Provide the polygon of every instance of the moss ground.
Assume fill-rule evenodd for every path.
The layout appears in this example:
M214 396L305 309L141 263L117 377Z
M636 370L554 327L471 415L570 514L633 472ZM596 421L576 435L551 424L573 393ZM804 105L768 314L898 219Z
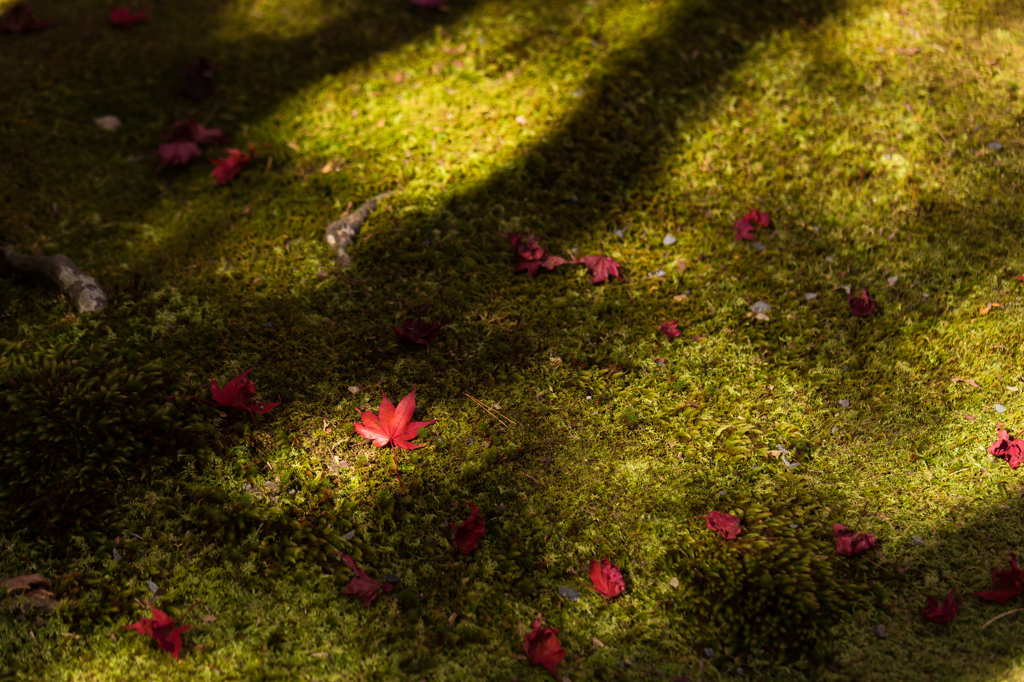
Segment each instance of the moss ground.
M88 453L117 452L123 465L83 469L81 492L66 498L75 523L47 524L47 511L0 510L0 578L37 571L53 577L63 604L48 618L0 615L0 677L10 680L543 680L548 674L522 660L523 628L541 611L568 651L558 673L572 679L1018 680L1024 672L1024 622L1000 606L973 598L1008 552L1024 553L1021 474L985 453L999 422L1020 429L1024 304L1022 230L1024 17L1020 4L993 0L715 0L453 0L447 12L420 11L399 0L146 0L154 21L123 32L108 26L106 2L38 0L35 12L58 26L35 34L0 37L0 241L30 253L67 253L113 293L110 310L82 317L43 282L0 280L3 394L26 405L2 418L26 468L77 467ZM214 187L206 161L156 173L158 134L186 116L258 145L256 161L229 187ZM408 495L398 495L389 456L352 433L354 409L412 389L432 425L400 460ZM624 264L624 279L596 287L570 267L533 279L518 275L499 231L533 231L554 253L607 253ZM250 367L262 399L284 403L256 424L184 398L165 404L165 387L203 395L210 374L221 382ZM392 188L399 191L366 225L349 270L335 271L322 229L350 205ZM120 627L145 615L152 580L161 609L194 625L179 663ZM70 376L107 382L146 364L152 384L120 384L89 404L111 417L77 430ZM366 609L343 591L351 575L333 550L350 553L374 576L397 576L396 589ZM196 106L175 94L179 70L200 55L219 63L213 96ZM398 344L390 328L422 309L450 321L429 352ZM588 561L607 554L623 567L629 591L611 605L586 588ZM488 533L475 554L452 558L450 524L466 517L465 501L480 505ZM875 533L882 550L849 560L833 554L831 523ZM925 599L954 587L966 598L954 623L934 626L919 616ZM754 207L773 215L760 249L733 240L732 221ZM746 533L729 543L702 527L709 509L742 516ZM882 313L867 319L850 317L842 287L870 287ZM152 434L202 422L201 439L166 441ZM655 331L664 319L678 320L684 336L670 342ZM123 120L114 134L92 126L104 114ZM749 310L758 299L773 306L764 322ZM502 424L465 395L501 410ZM580 591L578 603L560 596L563 585Z

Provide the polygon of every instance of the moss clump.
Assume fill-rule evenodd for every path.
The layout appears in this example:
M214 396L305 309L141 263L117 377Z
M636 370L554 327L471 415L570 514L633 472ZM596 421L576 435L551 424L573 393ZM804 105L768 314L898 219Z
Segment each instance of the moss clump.
M117 526L111 516L124 486L188 461L200 462L210 450L201 446L201 436L205 428L198 416L186 416L167 396L177 392L160 362L147 362L135 351L120 350L105 344L86 346L60 342L43 350L27 350L24 345L0 341L0 521L55 537L71 535L96 536Z
M870 594L865 561L837 556L827 524L821 521L824 510L799 490L790 494L761 495L737 500L728 511L741 518L743 531L739 538L730 541L707 529L684 533L667 557L680 576L686 576L673 606L687 618L699 621L707 640L724 645L733 654L748 654L755 660L792 661L820 651L814 644L827 639L828 628L850 607Z

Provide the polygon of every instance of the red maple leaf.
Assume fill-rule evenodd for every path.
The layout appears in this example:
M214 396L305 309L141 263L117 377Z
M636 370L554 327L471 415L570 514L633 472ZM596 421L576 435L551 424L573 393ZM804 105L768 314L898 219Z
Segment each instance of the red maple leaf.
M1018 276L1011 278L1017 280L1024 282L1024 275L1020 275Z
M576 261L586 266L591 276L591 283L596 284L607 281L611 277L620 278L618 269L622 265L610 257L602 255L595 256L586 256Z
M851 314L858 316L865 317L873 315L878 310L875 301L871 298L868 288L864 288L859 294L855 294L851 293L848 297L848 302Z
M353 595L362 599L364 604L364 608L369 606L382 589L386 592L390 592L393 588L391 584L382 583L369 577L366 572L359 568L352 557L345 553L342 557L347 566L353 571L355 575L346 587L346 595Z
M559 630L555 628L542 628L542 618L539 613L537 618L532 624L532 630L524 636L524 649L528 660L531 664L543 666L547 670L557 679L557 666L566 654L557 637Z
M1006 430L998 428L997 433L998 439L986 451L997 457L1004 458L1013 469L1018 468L1024 461L1024 447L1022 447L1021 441L1017 440L1010 436Z
M956 588L952 588L949 592L944 603L940 603L936 597L929 596L925 607L922 613L923 617L931 622L941 624L948 623L954 619L957 614L958 608L962 601L955 601L954 598Z
M179 658L179 654L182 644L180 635L193 627L186 625L175 627L174 620L165 613L151 606L153 618L144 618L135 623L122 627L152 638L161 649L170 653L175 658Z
M190 141L199 144L223 144L230 141L230 137L226 135L218 128L207 128L189 118L175 123L170 133L162 133L163 138L173 141Z
M179 89L181 94L195 102L203 101L213 90L213 76L219 66L209 64L207 60L200 58L185 68L181 74L181 83Z
M19 33L37 30L49 27L54 25L54 21L36 21L34 11L31 6L26 3L18 3L12 7L0 20L0 33Z
M109 18L114 26L125 28L130 27L138 23L148 21L149 17L145 11L140 11L134 14L132 14L129 8L114 8L110 11Z
M406 342L425 345L429 352L429 342L433 340L439 333L444 323L442 319L436 322L425 322L420 319L415 319L409 318L404 321L401 327L393 327L398 338Z
M978 592L977 596L990 601L994 601L1002 604L1020 594L1024 588L1024 573L1017 564L1015 554L1009 554L1010 569L1004 570L993 570L991 575L993 586L992 590Z
M216 166L211 174L216 180L218 184L225 185L232 181L254 158L255 152L255 144L249 141L249 154L246 155L238 149L228 149L228 156L222 159L209 159Z
M251 401L256 391L254 382L247 377L252 368L248 368L245 372L231 380L221 388L212 377L210 378L212 401L196 396L168 396L172 397L190 397L225 408L234 408L249 411L255 425L254 413L265 414L281 403L256 403Z
M836 553L845 556L854 556L862 553L870 549L877 547L875 537L870 533L858 533L840 524L834 524L833 529L836 545Z
M595 590L610 600L622 593L625 588L624 581L618 567L612 564L610 558L606 557L599 562L593 559L590 564L590 576Z
M182 165L187 163L191 160L202 156L202 152L199 146L195 142L185 141L177 141L160 145L157 149L157 153L160 159L160 164L158 170L168 165Z
M383 391L379 414L360 411L362 423L353 423L356 432L365 438L370 439L375 447L382 447L391 444L396 473L400 486L402 485L397 463L397 455L394 450L396 446L403 449L416 449L424 445L414 445L410 442L417 437L420 429L435 423L436 419L425 422L411 422L415 407L415 388L400 401L397 408L389 401Z
M678 322L676 321L664 321L659 327L658 331L663 334L671 340L680 337L683 333L677 328Z
M756 240L757 226L751 222L747 217L743 217L736 220L734 224L734 233L736 241L752 241Z
M706 527L717 532L724 538L728 540L736 539L741 534L740 519L733 515L726 513L716 511L712 511L704 518L706 522Z
M539 244L536 239L531 238L525 241L521 241L514 247L519 261L516 267L516 272L527 271L532 279L542 267L549 271L560 265L568 263L567 259L547 253Z
M477 544L485 536L485 524L483 520L478 517L478 507L471 503L467 503L471 510L471 514L465 520L461 525L449 524L455 530L454 537L454 542L459 551L467 555L477 548Z

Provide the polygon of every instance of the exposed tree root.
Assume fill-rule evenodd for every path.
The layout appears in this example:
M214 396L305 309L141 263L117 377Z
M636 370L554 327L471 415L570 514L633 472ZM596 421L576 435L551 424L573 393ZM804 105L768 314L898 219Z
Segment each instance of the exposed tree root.
M104 309L109 305L108 297L97 280L91 276L84 274L71 259L64 255L44 256L23 255L7 247L0 247L0 267L11 270L18 274L36 274L44 276L55 282L60 288L76 305L79 312L92 312Z
M346 266L352 262L347 250L372 212L376 209L378 202L392 195L395 192L387 192L376 196L366 202L355 211L328 225L325 232L325 240L329 246L335 250L336 256L336 266Z

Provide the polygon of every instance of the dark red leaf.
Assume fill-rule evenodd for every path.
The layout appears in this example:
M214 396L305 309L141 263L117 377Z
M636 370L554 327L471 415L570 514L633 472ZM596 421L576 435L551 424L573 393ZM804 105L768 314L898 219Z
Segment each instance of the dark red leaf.
M1011 468L1016 469L1024 462L1024 446L1021 441L1017 440L1010 436L1006 430L998 429L997 432L998 439L986 450L991 454L997 457L1005 459Z
M218 128L208 129L190 119L176 122L171 132L162 134L163 138L173 141L188 141L200 144L224 144L230 141L230 137L226 135Z
M760 212L756 210L752 210L743 218L753 225L756 225L762 228L768 228L771 222L769 214L765 212Z
M177 142L172 142L161 145L157 148L157 153L160 159L159 168L169 165L182 165L187 163L191 160L202 156L202 151L196 142L182 141Z
M435 322L425 322L420 319L415 319L409 318L404 321L401 327L395 327L394 330L398 338L406 342L425 345L429 351L429 342L433 340L439 333L444 323L442 320Z
M739 518L731 514L715 511L711 511L705 518L707 528L716 531L725 539L730 540L738 538L742 531Z
M873 315L878 310L875 301L871 298L868 288L864 288L859 294L850 294L848 297L848 302L851 314L858 316L865 317Z
M834 524L833 529L836 545L836 553L845 556L854 556L862 553L870 549L877 547L876 541L872 533L858 533L840 524Z
M175 626L173 619L163 612L151 606L153 618L144 618L137 622L123 627L153 639L161 649L170 653L175 658L179 658L179 654L182 644L180 635L193 627L186 625Z
M942 624L951 622L957 614L958 608L962 601L955 601L954 598L956 588L952 588L949 592L944 603L940 603L935 597L929 596L925 607L922 613L923 617L931 622Z
M1024 275L1018 275L1020 276L1013 277L1013 279L1018 280L1024 282Z
M677 321L664 321L659 327L659 332L666 336L671 340L679 337L683 334L677 327L678 323Z
M255 152L255 146L251 141L249 144L250 153L246 155L238 149L228 149L228 156L222 159L209 159L216 166L211 174L216 180L218 184L223 185L227 184L233 180L254 158Z
M255 425L254 413L265 414L281 403L256 403L251 401L256 392L254 382L247 377L252 368L250 368L230 381L222 389L212 377L210 378L212 401L196 396L169 396L169 398L182 397L190 397L225 408L235 408L250 412Z
M109 18L114 26L125 28L130 27L138 23L148 21L149 17L145 11L140 11L136 13L132 14L129 8L114 8L110 11Z
M26 3L18 3L12 7L0 20L0 34L5 33L19 33L37 30L49 27L54 25L54 21L36 21L34 11L31 6Z
M736 241L752 241L756 240L757 226L750 222L749 218L743 217L735 221L734 226L734 233Z
M217 67L210 64L207 60L200 58L191 64L182 71L179 93L195 102L203 101L213 90L213 77Z
M997 602L1001 604L1019 595L1024 589L1024 573L1017 564L1015 554L1009 554L1010 569L1004 570L993 570L991 575L993 586L992 590L978 592L977 596L987 600Z
M600 255L595 256L586 256L577 261L586 266L591 276L591 283L595 284L607 281L609 277L620 278L618 268L622 266L611 257Z
M485 524L483 520L478 517L478 507L471 503L467 503L471 510L471 514L465 520L461 525L449 524L455 530L454 537L454 542L459 551L467 555L477 548L477 544L485 536Z
M385 592L390 592L394 587L389 584L383 583L371 578L361 569L357 565L352 557L345 553L342 557L347 566L356 574L346 587L346 595L352 595L362 599L365 607L369 607L374 598L378 595L382 588Z
M625 588L624 581L618 567L612 564L609 558L605 557L601 562L594 560L590 562L590 576L595 590L610 600L622 593Z
M557 667L566 654L557 637L559 630L555 628L542 628L542 619L539 613L537 618L532 624L532 630L525 635L524 648L528 660L531 664L543 666L558 680Z
M539 244L536 239L531 238L525 241L520 241L515 248L519 260L515 271L527 271L531 277L535 277L540 268L550 271L558 266L570 262L564 258L547 253Z

